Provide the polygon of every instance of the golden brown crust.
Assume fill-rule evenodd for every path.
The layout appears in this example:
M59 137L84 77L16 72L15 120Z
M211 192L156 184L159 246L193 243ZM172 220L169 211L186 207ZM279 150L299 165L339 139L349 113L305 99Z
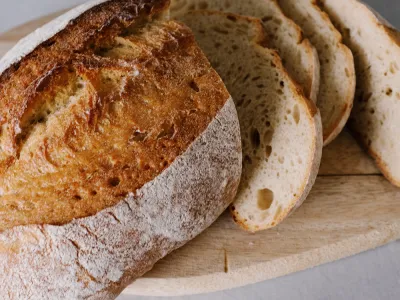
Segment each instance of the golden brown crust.
M28 224L65 224L76 218L87 217L115 204L156 177L172 163L205 129L229 97L220 79L196 45L191 31L179 23L171 21L145 26L143 21L157 17L168 6L168 1L140 1L143 5L137 6L138 1L109 1L88 11L75 20L65 29L4 72L0 78L0 110L2 131L0 137L0 198L0 230Z

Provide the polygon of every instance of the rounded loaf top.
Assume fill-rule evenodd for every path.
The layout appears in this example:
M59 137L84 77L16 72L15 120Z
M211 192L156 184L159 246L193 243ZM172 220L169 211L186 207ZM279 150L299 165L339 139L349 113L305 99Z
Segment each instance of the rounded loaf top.
M181 24L163 19L169 1L108 1L90 9L72 21L62 30L36 47L33 51L10 66L0 75L0 231L21 225L36 224L65 224L74 219L87 217L114 205L158 176L174 162L206 128L225 104L229 96L221 80L197 46L190 30Z

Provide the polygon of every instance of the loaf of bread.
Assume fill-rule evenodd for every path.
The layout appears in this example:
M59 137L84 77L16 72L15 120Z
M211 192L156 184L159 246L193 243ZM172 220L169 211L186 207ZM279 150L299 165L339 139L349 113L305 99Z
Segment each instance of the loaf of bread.
M344 41L353 53L355 61L357 80L357 86L354 107L349 120L349 127L356 138L375 160L382 172L391 183L400 187L400 142L399 138L400 118L400 33L374 11L359 0L319 0L319 4L323 10L327 12L334 24L342 33Z
M234 199L241 175L241 153L240 130L235 106L223 83L197 45L189 28L177 22L166 20L169 2L165 0L113 0L90 2L69 12L25 38L0 61L0 299L113 299L130 283L150 269L158 260L196 236L213 223Z

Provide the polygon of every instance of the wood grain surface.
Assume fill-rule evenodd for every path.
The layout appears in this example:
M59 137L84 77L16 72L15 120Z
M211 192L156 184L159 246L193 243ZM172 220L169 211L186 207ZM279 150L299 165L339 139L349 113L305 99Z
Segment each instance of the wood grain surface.
M318 179L309 197L302 207L293 214L288 220L276 228L268 231L252 234L242 231L232 221L227 212L220 219L200 236L182 248L171 254L156 265L153 270L126 289L124 293L134 295L181 295L208 292L241 286L284 275L336 260L374 248L400 238L400 190L389 184L383 177L373 162L356 143L346 129L331 145L324 149L323 158ZM57 13L23 25L0 36L0 56L12 47L19 39L59 14Z

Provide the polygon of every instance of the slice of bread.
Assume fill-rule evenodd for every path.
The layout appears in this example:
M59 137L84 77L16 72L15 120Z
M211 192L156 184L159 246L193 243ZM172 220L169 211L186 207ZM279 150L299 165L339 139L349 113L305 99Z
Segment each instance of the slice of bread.
M337 137L344 127L350 115L353 104L356 83L356 79L353 55L351 51L342 42L342 36L336 29L331 22L327 14L318 7L315 0L277 0L285 14L297 23L302 29L305 35L317 49L321 68L320 88L317 102L321 113L323 127L324 145L328 144Z
M219 12L203 11L193 11L181 18L193 31L199 44L226 84L236 103L241 125L243 152L243 175L238 195L231 209L235 221L247 230L254 232L275 226L288 216L293 210L301 204L308 194L315 180L320 162L322 149L322 129L320 115L315 105L304 96L285 70L277 53L264 47L267 43L261 22L257 19Z
M400 141L399 137L400 119L400 33L363 3L353 0L322 0L318 3L329 15L333 22L343 35L344 41L353 52L355 60L357 77L357 85L355 102L349 123L349 127L359 141L375 159L379 167L387 178L395 185L400 186Z
M171 6L171 17L176 18L182 16L189 11L202 9L223 11L241 15L255 17L261 19L269 41L269 47L277 49L286 69L290 75L303 89L305 95L315 103L317 99L320 83L320 69L318 56L317 52L308 39L304 38L301 29L291 20L284 15L276 1L277 0L257 0L237 1L215 0L173 0Z

